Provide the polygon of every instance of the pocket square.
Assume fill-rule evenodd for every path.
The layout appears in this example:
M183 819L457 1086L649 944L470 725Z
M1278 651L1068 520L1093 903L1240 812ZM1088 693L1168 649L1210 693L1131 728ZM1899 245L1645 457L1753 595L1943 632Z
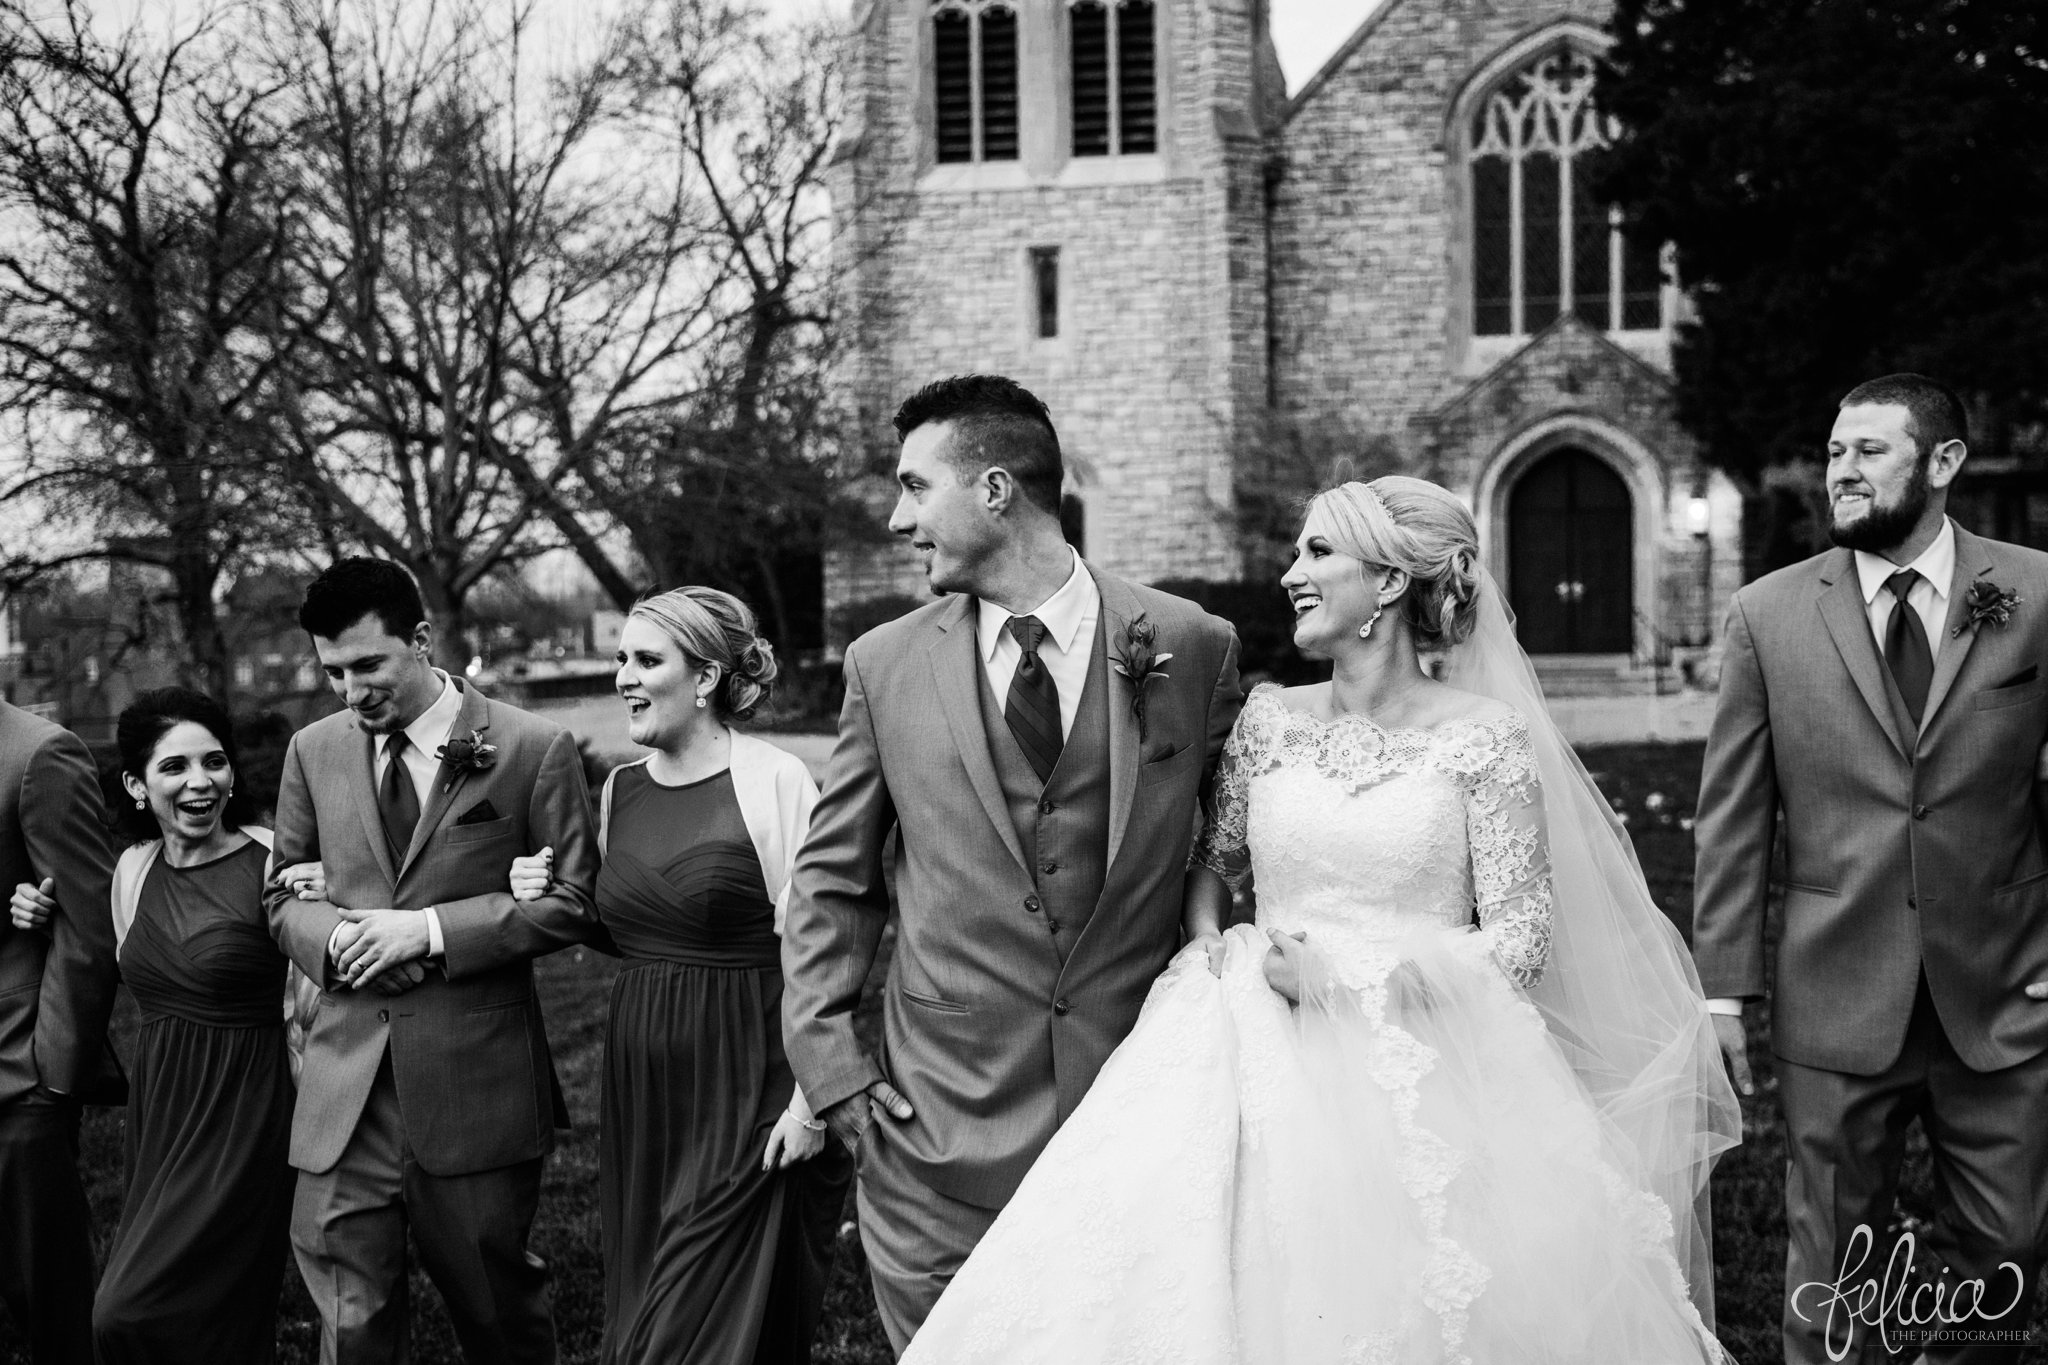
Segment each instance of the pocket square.
M456 827L478 824L498 820L500 816L489 800L485 799L479 802L461 815L455 822Z
M2023 669L1987 690L1995 691L2024 684L2034 681L2039 675L2039 667L2035 664L2030 664Z

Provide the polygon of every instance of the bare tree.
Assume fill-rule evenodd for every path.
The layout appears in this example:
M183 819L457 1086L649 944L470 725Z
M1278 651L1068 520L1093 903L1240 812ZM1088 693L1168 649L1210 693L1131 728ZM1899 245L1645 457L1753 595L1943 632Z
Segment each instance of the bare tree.
M221 698L229 691L228 657L215 600L247 550L276 533L268 451L277 416L278 376L291 348L275 328L283 261L276 85L248 79L230 35L232 10L208 14L180 33L154 41L139 26L102 38L81 0L65 0L56 10L0 0L0 400L19 438L19 466L0 488L0 506L81 527L86 545L56 552L49 527L7 556L6 575L15 583L81 558L113 558L148 565L166 574L193 680Z

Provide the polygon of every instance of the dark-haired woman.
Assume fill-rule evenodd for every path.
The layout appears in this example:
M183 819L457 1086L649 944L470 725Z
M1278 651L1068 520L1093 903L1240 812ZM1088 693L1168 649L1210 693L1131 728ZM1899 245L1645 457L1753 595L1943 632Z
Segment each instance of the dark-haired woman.
M600 1170L606 1313L602 1361L650 1365L785 1365L809 1360L851 1165L804 1104L782 1052L779 909L818 792L798 759L729 727L765 699L777 667L745 604L717 590L685 587L641 602L622 631L616 686L628 707L630 736L655 752L612 773L603 787L598 911L616 951L626 959L612 993L604 1068ZM512 872L514 895L538 895L548 881L543 859L521 859Z
M122 784L134 806L125 820L142 839L117 862L112 897L121 971L142 1015L134 1049L125 1143L127 1182L123 1210L94 1305L95 1346L101 1365L272 1361L294 1177L286 1156L294 1092L281 1003L287 965L268 932L262 899L269 835L229 817L236 767L230 718L204 694L172 688L144 694L121 714L117 728Z

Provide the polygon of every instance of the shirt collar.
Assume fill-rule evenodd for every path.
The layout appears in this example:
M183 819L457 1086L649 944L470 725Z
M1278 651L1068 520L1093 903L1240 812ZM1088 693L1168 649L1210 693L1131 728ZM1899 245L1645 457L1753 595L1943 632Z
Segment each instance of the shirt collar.
M1064 584L1033 611L1024 614L1033 615L1045 626L1049 637L1063 655L1072 653L1077 636L1089 617L1099 609L1099 589L1077 552L1073 553L1073 569ZM982 598L978 603L979 646L985 662L992 659L1009 621L1014 614Z
M438 668L435 675L441 679L441 690L435 701L411 723L404 728L410 744L421 753L432 755L445 744L461 708L461 693ZM378 752L383 753L389 742L389 735L379 735Z
M1954 523L1944 516L1941 528L1929 546L1910 564L1902 566L1872 552L1858 550L1854 552L1860 587L1867 607L1873 601L1888 579L1903 568L1912 568L1925 577L1939 599L1946 601L1950 593L1956 560Z

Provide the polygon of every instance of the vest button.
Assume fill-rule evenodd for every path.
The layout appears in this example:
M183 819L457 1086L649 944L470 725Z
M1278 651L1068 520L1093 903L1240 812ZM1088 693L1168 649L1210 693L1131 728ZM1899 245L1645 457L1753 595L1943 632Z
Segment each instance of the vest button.
M1923 820L1927 818L1930 812L1928 806L1924 805L1916 805L1912 813L1915 820Z
M1023 903L1025 910L1030 913L1038 913L1042 907L1040 899L1034 894L1025 896Z
M389 1014L388 1009L379 1009L378 1016L379 1021L388 1023L389 1019Z
M1047 927L1050 932L1056 935L1060 930L1060 922L1056 919L1049 917L1047 921Z
M1040 802L1039 809L1041 814L1049 815L1055 812L1057 808L1056 803L1049 799L1044 799Z
M1066 1016L1070 1011L1070 1005L1065 999L1055 1000L1053 1007L1053 1011L1056 1016Z
M1051 875L1057 872L1059 865L1056 861L1048 860L1041 864L1040 870L1043 875Z
M1917 909L1917 895L1909 895L1907 899L1907 906L1912 909Z

